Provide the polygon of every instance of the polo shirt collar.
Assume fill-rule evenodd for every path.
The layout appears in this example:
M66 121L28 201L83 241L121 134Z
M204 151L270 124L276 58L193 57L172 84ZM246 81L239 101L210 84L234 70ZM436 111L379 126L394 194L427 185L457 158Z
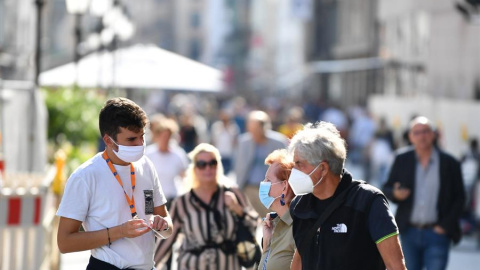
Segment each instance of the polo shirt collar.
M289 226L292 224L293 220L291 216L290 211L286 211L280 218L281 220Z

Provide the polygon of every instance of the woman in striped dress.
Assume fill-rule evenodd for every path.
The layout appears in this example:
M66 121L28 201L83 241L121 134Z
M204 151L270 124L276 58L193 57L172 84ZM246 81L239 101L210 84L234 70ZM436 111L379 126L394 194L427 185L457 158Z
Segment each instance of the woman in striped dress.
M220 182L224 178L219 151L213 145L202 143L197 146L189 155L192 162L187 170L187 180L191 181L192 190L172 201L171 214L174 226L174 231L172 237L157 242L155 257L156 266L159 270L168 258L171 252L173 244L183 235L182 242L178 256L177 265L179 270L190 269L241 269L236 252L234 243L238 221L242 222L254 233L257 223L258 215L243 194L237 188L228 188Z

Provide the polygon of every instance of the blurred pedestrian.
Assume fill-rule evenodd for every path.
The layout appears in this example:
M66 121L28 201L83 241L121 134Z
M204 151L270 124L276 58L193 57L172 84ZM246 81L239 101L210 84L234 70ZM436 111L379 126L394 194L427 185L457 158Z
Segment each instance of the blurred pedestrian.
M349 130L348 137L348 142L349 158L355 165L359 165L362 169L364 174L363 176L366 181L369 182L371 181L371 172L370 151L369 147L373 141L376 129L376 124L364 108L357 107L352 110L351 114L352 124Z
M402 140L403 146L411 146L412 144L409 137L410 130L410 126L407 126L402 133ZM408 123L409 123L419 116L419 115L415 113L410 116L410 119Z
M295 133L299 130L303 128L302 122L303 116L303 109L300 107L293 107L288 110L287 115L285 118L285 123L279 126L278 131L284 135L289 139L291 139Z
M177 239L183 239L179 252L177 264L179 269L240 269L240 266L234 243L239 221L248 227L251 231L255 230L258 219L258 215L245 197L238 189L226 187L222 182L224 177L219 150L212 145L201 142L193 151L188 154L192 162L187 170L187 180L192 184L189 192L176 198L172 203L171 213L174 226L173 236L166 240L157 242L155 254L156 267L161 268Z
M480 201L480 198L476 198L476 188L479 182L480 178L480 152L478 148L478 140L475 138L471 138L469 142L469 148L466 152L461 159L461 165L464 182L466 197L466 204L464 212L462 216L462 231L467 234L473 233L476 227L475 208L475 199Z
M396 217L401 235L401 240L408 270L421 270L424 266L428 269L446 269L449 255L450 242L458 243L461 237L461 232L459 224L460 216L464 208L465 196L460 164L455 158L434 146L435 130L431 121L425 117L420 116L413 119L410 123L409 138L413 147L397 154L391 169L387 182L384 187L384 192L389 199L398 205Z
M259 185L265 175L267 168L264 162L267 155L277 149L281 149L287 147L287 138L283 135L271 129L270 117L264 111L253 111L249 113L247 120L247 128L248 132L240 135L238 145L235 154L235 173L238 186L243 190L257 212L262 216L267 215L267 210L260 201L258 195Z
M393 161L395 146L393 135L393 131L389 128L386 122L385 118L382 117L379 122L379 125L375 133L374 138L369 147L369 152L371 167L371 172L372 178L378 187L381 187L385 183L389 167Z
M348 138L349 126L349 120L343 109L342 109L340 105L334 102L331 102L324 111L322 111L318 118L319 121L329 122L333 124L339 131L342 138Z
M246 121L247 115L249 110L246 104L246 100L242 97L238 96L234 97L231 101L233 108L233 115L234 113L233 119L234 121L238 126L240 130L240 134L245 133L246 131Z
M189 113L185 113L185 114L180 115L179 120L180 118L180 144L187 153L193 150L195 146L199 143L199 137L198 133L194 124L194 115Z
M343 269L347 270L400 269L405 269L402 251L398 237L398 230L393 215L389 210L387 200L380 190L362 181L353 180L352 175L344 169L346 154L345 141L332 123L321 122L316 125L308 124L293 137L289 146L289 150L293 155L294 167L291 172L288 182L297 196L291 204L290 210L293 220L293 234L297 249L293 261L294 270L300 264L303 269Z
M224 170L224 174L228 175L231 169L233 160L234 152L238 141L238 137L240 133L240 130L237 124L232 120L233 114L230 110L226 109L221 109L219 113L219 120L213 123L211 127L211 141L214 146L218 148L222 157L222 163Z
M295 250L295 244L292 232L292 220L289 209L291 202L295 195L288 184L288 178L293 167L293 162L289 160L287 151L284 149L280 150L276 150L266 157L265 164L269 165L264 181L260 183L259 197L264 206L269 209L274 211L266 215L263 224L263 254L259 265L258 270L275 270L290 269L291 264Z
M172 201L179 194L179 190L178 186L183 184L184 173L189 163L186 153L172 138L178 134L179 127L173 119L158 115L154 115L151 119L150 129L152 136L152 144L147 146L145 155L151 160L154 165L164 193L167 199L167 207L168 209Z
M165 206L166 200L153 165L150 160L144 157L145 143L144 137L147 120L146 114L137 104L125 98L114 98L107 101L100 112L99 119L100 132L106 145L105 152L97 154L78 168L69 178L57 214L60 218L57 238L59 250L63 253L81 251L91 249L92 255L86 269L153 269L154 231L159 230L163 238L172 234L172 222ZM81 224L86 231L78 231Z

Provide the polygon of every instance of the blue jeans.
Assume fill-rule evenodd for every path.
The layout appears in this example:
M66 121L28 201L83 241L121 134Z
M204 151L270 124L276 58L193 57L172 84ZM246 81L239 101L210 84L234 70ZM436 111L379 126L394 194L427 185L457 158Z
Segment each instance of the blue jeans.
M224 171L225 176L226 175L230 172L232 163L231 158L222 158L221 160Z
M406 265L408 270L421 270L425 268L428 270L442 270L446 269L448 261L450 242L448 236L435 233L434 228L425 229L421 229L410 227L404 232L400 234L401 243L404 254Z

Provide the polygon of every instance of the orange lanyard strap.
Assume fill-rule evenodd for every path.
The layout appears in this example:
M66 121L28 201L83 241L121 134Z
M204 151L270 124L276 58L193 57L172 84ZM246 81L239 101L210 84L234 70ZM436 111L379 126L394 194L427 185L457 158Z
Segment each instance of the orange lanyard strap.
M132 163L130 163L130 172L131 180L132 192L132 196L131 200L130 198L126 192L122 182L116 170L106 152L105 150L102 155L111 171L118 182L124 191L125 197L129 205L132 216L133 219L137 216L135 205L134 194L136 179L134 167Z

